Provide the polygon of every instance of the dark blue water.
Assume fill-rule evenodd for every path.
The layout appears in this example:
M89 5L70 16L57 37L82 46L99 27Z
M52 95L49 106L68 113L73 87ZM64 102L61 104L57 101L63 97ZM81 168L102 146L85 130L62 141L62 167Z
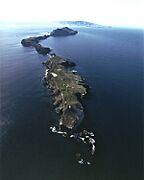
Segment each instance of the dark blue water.
M60 179L69 180L137 180L142 179L143 141L142 134L143 77L143 34L142 30L110 28L106 29L79 29L79 35L69 37L49 38L41 43L52 48L58 54L65 57L70 58L77 64L77 70L86 80L91 87L90 93L84 102L85 112L86 116L83 123L85 127L96 134L97 144L96 156L92 166L86 167L77 164L75 160L75 154L79 149L76 143L55 134L49 133L49 126L54 122L57 117L53 109L52 102L49 91L43 85L41 81L45 70L41 63L46 57L37 54L33 48L23 48L20 43L21 39L28 35L35 35L49 30L49 28L44 27L34 28L28 27L26 28L0 29L0 93L1 91L0 124L1 176L1 180L56 180Z

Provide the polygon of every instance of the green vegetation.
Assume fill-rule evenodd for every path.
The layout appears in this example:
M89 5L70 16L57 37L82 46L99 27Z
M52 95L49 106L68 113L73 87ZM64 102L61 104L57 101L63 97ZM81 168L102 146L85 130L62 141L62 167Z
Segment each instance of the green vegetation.
M72 63L71 63L64 59L58 56L55 56L50 58L48 62L47 61L46 66L49 70L48 77L47 75L46 79L53 92L55 101L54 104L58 106L58 109L62 111L61 122L64 125L69 128L71 128L81 119L83 112L83 108L80 102L79 103L78 95L81 99L87 92L87 90L85 86L84 88L84 83L80 75L77 74L72 72Z
M52 78L55 87L62 95L63 93L63 101L66 101L68 105L69 104L73 103L78 100L77 99L76 94L86 94L86 88L81 85L79 85L79 82L82 81L81 77L77 74L73 74L70 69L71 68L67 68L62 65L61 66L61 61L63 61L64 60L57 56L51 58L49 64L52 62L52 68L50 69L50 73L52 72L58 75L57 76Z

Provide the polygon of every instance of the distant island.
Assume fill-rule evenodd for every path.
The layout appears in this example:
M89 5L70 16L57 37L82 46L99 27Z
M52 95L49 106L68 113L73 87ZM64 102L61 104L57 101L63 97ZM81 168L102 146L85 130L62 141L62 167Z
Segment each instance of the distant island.
M78 27L89 27L98 28L102 28L106 27L110 28L110 26L105 26L90 22L84 21L56 21L58 22L54 22L61 26L65 26Z
M78 31L70 29L71 28L65 27L63 28L59 28L55 30L53 30L50 34L50 36L65 36L74 35L78 33Z

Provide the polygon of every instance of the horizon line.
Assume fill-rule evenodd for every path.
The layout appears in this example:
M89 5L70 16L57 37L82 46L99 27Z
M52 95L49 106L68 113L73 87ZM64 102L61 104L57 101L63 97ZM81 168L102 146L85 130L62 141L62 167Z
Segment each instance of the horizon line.
M9 20L0 20L0 23L5 24L9 23L9 24L13 25L11 24L20 25L24 24L24 25L32 23L35 24L39 25L38 24L54 23L62 22L66 21L67 22L81 22L79 21L84 22L91 23L96 25L109 27L113 27L126 28L133 28L140 29L144 29L144 26L139 26L129 25L125 26L127 25L118 24L120 25L116 24L102 24L91 21L85 20L59 20L43 21L25 21Z

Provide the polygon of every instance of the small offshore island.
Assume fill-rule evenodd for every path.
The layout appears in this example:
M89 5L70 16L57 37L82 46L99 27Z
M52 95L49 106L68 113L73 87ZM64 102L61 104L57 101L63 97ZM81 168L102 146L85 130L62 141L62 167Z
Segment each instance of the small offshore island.
M70 29L71 28L65 27L60 29L59 28L55 30L52 31L50 35L52 36L56 36L54 37L59 36L67 36L74 35L78 33L78 31Z
M40 54L44 55L48 55L49 57L47 61L42 63L46 68L45 72L45 76L43 77L44 83L51 91L53 96L53 100L54 100L53 104L57 113L59 114L59 119L54 127L50 127L52 132L60 134L65 137L75 139L76 141L80 141L88 146L88 148L90 151L91 157L85 160L81 153L76 153L76 159L79 164L83 164L90 165L92 160L95 153L95 141L93 132L89 132L85 129L81 130L77 129L84 118L84 108L82 104L83 97L88 93L89 87L86 83L84 79L79 75L75 69L73 69L76 64L70 60L61 57L55 54L51 49L47 47L43 47L39 42L50 37L76 35L78 32L66 27L65 28L57 29L46 35L26 38L27 39L22 39L21 44L25 47L34 47L36 51Z

